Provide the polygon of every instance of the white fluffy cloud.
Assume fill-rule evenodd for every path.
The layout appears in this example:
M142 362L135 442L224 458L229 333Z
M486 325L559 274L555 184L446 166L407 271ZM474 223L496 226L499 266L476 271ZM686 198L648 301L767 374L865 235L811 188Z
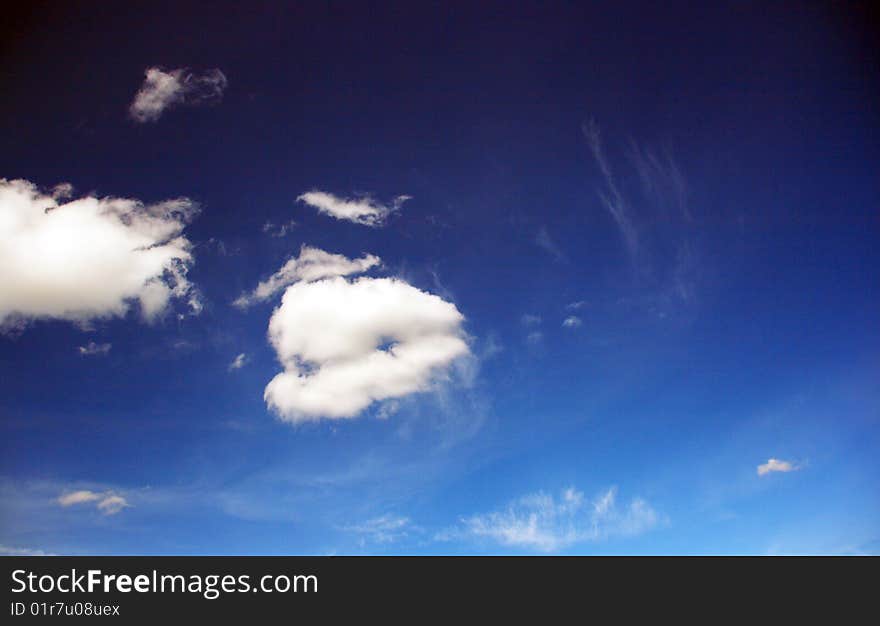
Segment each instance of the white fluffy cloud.
M461 327L464 318L454 305L397 279L381 278L361 278L353 281L338 276L310 282L301 281L287 288L280 305L273 313L269 326L269 338L284 368L266 387L264 397L269 406L283 419L294 423L327 419L352 418L373 403L428 390L436 380L446 374L450 364L470 353Z
M91 503L96 503L96 508L104 515L113 515L118 513L130 505L124 497L112 492L96 492L88 490L80 490L60 495L56 501L60 506L65 507Z
M402 195L395 197L390 205L380 203L367 196L351 199L338 197L329 193L316 190L300 195L297 200L315 208L320 212L341 220L345 220L368 226L377 226L382 225L389 214L399 209L405 201L409 200L412 196Z
M382 263L379 257L369 254L353 260L339 254L332 254L320 249L304 245L301 248L299 256L292 258L270 277L266 281L261 281L251 293L241 295L233 304L241 308L245 308L255 303L264 301L291 284L302 281L310 282L327 278L362 273Z
M565 489L558 498L542 492L520 498L502 510L469 517L462 520L462 530L451 534L491 540L504 546L524 548L545 552L553 552L583 542L600 540L612 536L623 536L639 534L655 526L661 518L647 502L635 497L628 505L618 506L616 497L617 491L613 486L600 494L592 501L585 499L583 493L573 488Z
M186 298L192 303L198 302L186 274L192 262L191 244L181 233L197 211L197 205L185 197L147 205L136 199L88 196L60 203L61 196L44 194L29 181L0 179L0 326L13 325L34 319L51 318L82 322L92 319L126 315L132 302L138 301L143 318L150 320L162 314L172 298Z
M227 79L219 69L214 69L198 74L183 68L165 71L157 67L150 67L145 72L145 80L130 106L129 111L132 118L140 123L157 121L166 109L179 105L187 105L191 106L216 103L220 100L227 85Z
M770 458L766 463L760 464L757 468L757 475L762 476L772 472L792 472L800 468L792 462L773 458Z

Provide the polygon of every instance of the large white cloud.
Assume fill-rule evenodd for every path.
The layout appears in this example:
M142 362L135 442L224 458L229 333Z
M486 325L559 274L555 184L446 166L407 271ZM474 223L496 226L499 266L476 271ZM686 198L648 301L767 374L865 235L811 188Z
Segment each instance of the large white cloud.
M299 282L287 288L280 305L273 313L269 327L269 338L284 368L265 388L265 401L282 419L295 423L323 419L352 418L374 402L401 397L429 389L434 381L445 375L452 362L470 353L461 327L464 318L454 305L397 279L381 278L363 278L351 280L340 276L311 282Z
M241 308L266 300L289 285L301 281L309 282L331 277L362 273L381 263L380 258L370 254L353 260L339 254L332 254L320 249L304 245L301 248L299 256L290 259L268 279L260 282L252 292L242 295L234 301L235 305Z
M183 68L165 71L157 67L150 67L145 72L145 80L130 106L129 113L134 120L141 123L157 121L166 109L179 105L196 105L216 103L220 100L227 85L227 79L219 69L214 69L198 74Z
M185 197L147 205L136 199L87 196L63 203L60 192L48 196L28 181L0 179L0 327L41 318L51 318L82 322L92 319L125 315L133 302L138 302L144 318L150 320L162 314L172 298L188 298L193 306L197 306L193 288L185 276L192 262L191 245L181 232L197 211L197 205ZM67 196L70 187L64 187L61 191Z
M410 200L410 196L404 195L396 196L389 206L376 201L368 196L351 199L338 197L330 193L314 190L301 195L296 199L315 208L320 212L338 219L369 226L381 226L389 214L399 209L405 201Z

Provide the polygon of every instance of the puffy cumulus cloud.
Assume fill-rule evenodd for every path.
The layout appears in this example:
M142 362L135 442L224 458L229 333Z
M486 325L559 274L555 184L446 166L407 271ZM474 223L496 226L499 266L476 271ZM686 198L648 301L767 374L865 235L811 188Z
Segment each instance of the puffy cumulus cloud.
M315 190L300 195L297 200L315 208L320 212L335 218L369 226L379 226L383 224L389 214L399 209L405 201L409 200L412 196L402 195L398 196L388 205L380 203L367 196L352 199L342 198L329 193Z
M784 473L799 470L799 466L789 461L771 458L765 463L757 466L757 473L759 476L763 476L773 472L780 472Z
M352 281L339 276L314 282L300 282L288 287L270 322L269 337L284 368L265 388L265 401L284 420L295 423L328 419L352 418L374 402L397 398L429 389L434 382L448 375L449 365L470 353L461 327L464 318L454 305L433 294L424 292L398 279L380 278L362 278Z
M144 319L151 320L161 315L173 297L199 302L186 275L192 263L191 244L181 233L197 211L197 205L185 197L147 205L136 199L88 196L61 203L59 198L44 194L29 181L0 179L0 326L18 325L32 319L53 318L84 323L91 319L126 315L132 302L138 302Z
M437 539L448 539L461 536L489 540L505 546L524 548L545 552L554 552L582 542L597 541L613 536L625 536L639 534L655 526L660 520L658 513L644 500L636 497L623 507L617 504L617 488L611 487L592 500L585 498L583 493L574 488L565 489L558 497L542 492L525 496L512 503L502 510L464 518L460 529L442 534Z
M358 259L350 259L340 254L332 254L320 249L304 245L301 248L299 256L292 258L270 277L266 281L261 281L251 293L242 295L232 303L240 308L245 308L255 303L264 301L291 284L301 281L309 282L332 277L362 273L382 263L380 258L370 254Z
M125 508L130 506L125 497L109 491L105 492L97 492L89 490L80 490L64 494L58 497L56 501L62 507L67 507L84 504L95 503L96 508L104 515L114 515L120 512Z
M129 113L134 120L141 123L157 121L166 109L179 105L195 106L219 102L228 83L224 74L218 69L212 69L200 74L192 72L185 68L165 71L157 67L150 67L145 72L145 80L129 108Z

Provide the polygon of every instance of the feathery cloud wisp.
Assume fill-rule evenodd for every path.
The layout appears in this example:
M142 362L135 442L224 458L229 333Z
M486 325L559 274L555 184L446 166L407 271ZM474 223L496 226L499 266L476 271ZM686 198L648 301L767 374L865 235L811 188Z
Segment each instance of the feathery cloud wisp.
M107 516L114 515L120 512L125 508L130 506L125 497L109 491L105 492L96 492L89 490L79 490L59 496L56 501L62 507L68 507L82 504L95 503L98 511Z
M340 254L332 254L320 249L304 245L301 248L299 256L290 259L277 271L265 281L261 281L251 293L242 295L232 303L239 308L245 308L255 303L264 301L291 284L302 281L309 282L332 277L363 273L381 263L380 257L369 254L357 259L350 259Z
M393 543L408 536L409 531L413 528L409 518L390 514L386 514L381 516L373 518L362 523L344 527L342 530L360 535L362 545L368 541L382 544Z
M381 226L390 214L400 208L405 201L410 200L412 196L404 195L396 196L389 205L380 203L367 196L352 199L339 197L327 192L314 190L300 195L297 200L315 208L320 212L340 220L344 220L368 226Z
M575 316L569 316L562 321L562 326L566 328L576 328L582 325L582 321L579 317Z
M196 106L216 103L220 101L228 82L224 74L218 69L212 69L200 74L192 72L185 68L165 71L157 67L150 67L145 72L145 81L137 93L129 108L129 113L134 120L140 123L157 121L167 109L180 105Z
M108 343L98 344L94 342L90 342L85 346L79 346L78 349L79 354L83 356L103 356L108 354L113 344Z
M241 353L235 357L228 367L229 371L240 369L246 365L248 360L246 353Z
M522 497L501 510L464 518L461 527L450 534L475 539L486 539L505 546L531 549L542 552L555 552L579 543L597 541L613 536L628 536L642 533L657 525L662 517L644 500L636 497L626 506L617 505L617 487L611 487L589 502L582 493L574 488L565 489L558 498L542 492Z

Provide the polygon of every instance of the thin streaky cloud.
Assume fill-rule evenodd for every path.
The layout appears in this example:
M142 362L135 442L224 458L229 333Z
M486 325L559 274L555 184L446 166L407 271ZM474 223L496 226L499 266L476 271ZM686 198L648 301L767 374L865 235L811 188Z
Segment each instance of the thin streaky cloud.
M562 326L566 328L576 328L582 325L582 321L579 317L575 316L569 316L562 321Z
M646 532L660 523L662 518L649 503L640 498L633 498L628 504L620 505L617 500L617 487L609 487L590 501L577 488L569 487L556 496L544 492L540 492L521 497L500 510L464 517L457 528L437 534L437 540L464 539L487 541L507 547L522 548L539 552L552 553L584 543L601 541L615 536L631 536Z
M558 262L564 262L566 258L565 254L555 240L551 236L545 225L538 230L535 240L535 243Z
M93 342L89 342L87 345L78 347L79 354L83 356L103 356L107 355L112 347L112 343L104 343L100 344Z
M581 127L605 184L605 190L598 190L597 193L602 203L614 220L620 231L631 259L635 262L638 258L639 244L637 232L630 214L628 204L618 188L610 166L605 155L602 145L599 126L592 119Z
M381 259L375 255L369 254L357 259L349 259L343 255L329 253L321 249L303 245L298 256L290 259L268 279L260 282L252 292L243 294L232 303L242 309L267 300L290 285L301 281L310 282L327 278L363 273L381 264Z
M409 518L391 514L385 514L360 523L342 527L343 531L355 534L360 536L360 542L363 546L368 542L383 544L393 543L405 538L415 529Z
M111 491L101 492L97 492L89 490L79 490L63 494L56 499L57 504L65 508L80 505L94 503L97 510L101 513L106 516L114 515L120 512L125 508L131 506L125 497Z
M232 371L240 369L246 365L248 361L248 356L244 353L239 353L228 366L228 370Z
M321 213L337 219L374 227L383 225L389 215L398 210L404 203L413 197L407 195L400 195L394 198L390 203L384 204L375 200L371 196L367 195L355 198L343 198L327 192L315 190L299 195L296 200L316 209Z

